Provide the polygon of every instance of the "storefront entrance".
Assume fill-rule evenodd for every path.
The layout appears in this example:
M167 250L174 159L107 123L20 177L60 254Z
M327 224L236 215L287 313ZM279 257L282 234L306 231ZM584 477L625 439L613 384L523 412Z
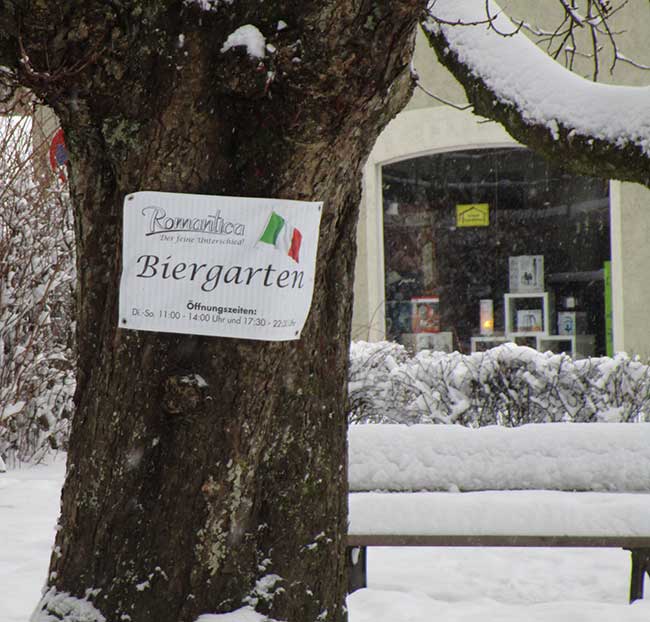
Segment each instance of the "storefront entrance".
M606 264L610 259L610 225L608 181L574 176L548 164L544 159L523 148L490 148L438 153L382 166L386 338L400 342L413 350L429 348L471 352L510 339L545 350L568 351L582 355L606 353Z

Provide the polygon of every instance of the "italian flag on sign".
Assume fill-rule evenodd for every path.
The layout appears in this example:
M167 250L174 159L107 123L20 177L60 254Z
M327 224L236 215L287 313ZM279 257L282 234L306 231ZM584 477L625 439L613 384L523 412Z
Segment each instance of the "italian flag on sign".
M278 250L292 258L295 262L299 262L299 253L302 239L302 235L300 231L292 226L279 214L273 211L261 236L258 241L272 245Z

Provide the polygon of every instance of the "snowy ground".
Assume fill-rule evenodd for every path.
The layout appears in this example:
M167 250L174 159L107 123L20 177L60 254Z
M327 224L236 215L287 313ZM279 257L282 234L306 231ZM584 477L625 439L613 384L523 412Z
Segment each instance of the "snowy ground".
M626 602L629 585L629 554L620 550L501 549L376 549L369 552L369 589L358 591L349 598L350 622L429 622L436 620L447 622L637 622L650 620L650 599L630 606ZM58 507L59 491L63 476L63 464L59 462L47 467L38 467L0 474L0 622L27 622L45 578Z
M26 622L40 597L40 589L44 583L54 536L54 527L58 515L60 491L64 473L64 460L59 460L50 466L8 471L0 474L0 622Z

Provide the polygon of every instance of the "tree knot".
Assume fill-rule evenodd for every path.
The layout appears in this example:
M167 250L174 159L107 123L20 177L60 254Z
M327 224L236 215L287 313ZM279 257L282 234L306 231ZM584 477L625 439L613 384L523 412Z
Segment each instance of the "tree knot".
M208 385L202 377L197 374L185 374L183 375L172 375L165 380L163 394L162 405L163 411L170 415L193 414L199 409L203 402L205 397L205 391Z

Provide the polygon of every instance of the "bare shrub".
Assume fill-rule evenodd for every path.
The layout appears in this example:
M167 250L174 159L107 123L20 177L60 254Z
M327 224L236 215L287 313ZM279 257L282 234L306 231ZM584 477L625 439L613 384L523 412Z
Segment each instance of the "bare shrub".
M66 185L44 165L47 150L33 142L31 115L0 116L0 256L0 454L10 463L39 460L46 452L65 446L74 384L73 366L74 350L73 334L74 238L70 204Z
M565 354L542 353L530 348L506 344L485 352L470 355L423 351L411 358L402 347L387 343L369 344L356 342L351 349L350 393L353 407L350 417L351 423L444 423L478 427L488 425L518 426L522 424L563 421L585 422L596 421L638 422L647 420L650 413L650 367L637 359L621 353L612 358L605 357L576 360Z
M364 422L380 423L399 422L403 420L403 411L409 398L392 375L410 357L403 346L390 342L381 342L373 343L358 341L351 344L348 391L349 415L351 423Z

